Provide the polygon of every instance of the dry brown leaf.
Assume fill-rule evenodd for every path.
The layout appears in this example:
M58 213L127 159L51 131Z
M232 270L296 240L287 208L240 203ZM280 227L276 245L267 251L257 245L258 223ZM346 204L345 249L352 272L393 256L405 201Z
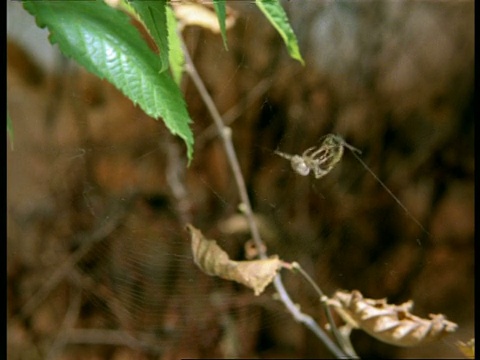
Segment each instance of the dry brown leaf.
M247 261L236 261L230 260L227 253L219 247L215 240L209 240L204 237L201 231L189 224L186 228L190 231L191 237L191 245L195 263L206 273L213 276L218 276L224 279L235 281L253 289L256 295L260 295L268 284L270 284L280 268L282 267L282 261L276 257L272 257L268 259Z
M471 339L465 343L459 340L456 344L457 348L468 358L472 358L471 359L475 358L475 339L473 338Z
M193 3L172 3L175 14L181 26L184 27L194 25L208 29L215 33L220 33L220 28L218 19L214 9L205 6L201 4ZM226 29L230 29L235 23L236 19L231 9L227 7L227 12L225 22Z
M409 312L413 306L413 302L409 301L400 305L387 304L386 299L371 299L363 298L362 294L355 290L351 292L337 291L332 298L328 302L346 322L354 327L362 329L369 334L379 340L393 345L402 346L414 346L423 344L440 338L449 333L454 332L457 328L457 324L446 320L445 316L441 314L429 314L430 319L426 319L415 316Z

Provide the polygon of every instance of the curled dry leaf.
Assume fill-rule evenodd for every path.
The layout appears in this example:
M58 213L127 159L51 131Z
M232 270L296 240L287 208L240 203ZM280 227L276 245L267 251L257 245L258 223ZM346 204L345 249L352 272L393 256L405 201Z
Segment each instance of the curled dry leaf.
M438 314L430 314L428 319L421 318L411 314L410 311L413 306L413 302L409 301L400 305L396 305L388 304L384 298L379 300L363 298L362 294L355 290L351 292L337 291L332 298L328 302L344 320L353 327L362 329L370 335L381 341L398 346L413 346L420 345L439 338L453 332L457 329L457 324L446 320L444 315Z
M475 339L473 338L471 339L465 343L459 340L456 344L457 348L468 358L472 358L471 359L475 358Z
M215 33L221 33L219 22L216 14L213 8L197 3L182 3L172 2L172 6L179 23L182 27L191 26L199 26L210 30ZM235 15L231 9L227 7L227 12L225 22L226 29L230 29L235 23L236 19Z
M260 295L268 284L270 284L280 268L282 267L282 261L276 257L272 257L268 259L247 261L236 261L230 260L227 253L219 247L215 240L209 240L204 237L201 231L189 224L187 227L191 235L191 243L194 261L204 272L210 275L218 276L227 280L232 280L242 284L254 290L255 295Z

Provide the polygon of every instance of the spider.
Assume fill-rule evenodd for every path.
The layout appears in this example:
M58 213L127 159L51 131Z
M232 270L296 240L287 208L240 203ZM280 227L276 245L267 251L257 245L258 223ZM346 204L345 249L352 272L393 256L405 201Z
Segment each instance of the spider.
M292 169L300 175L307 176L312 170L316 179L321 178L329 173L341 159L344 151L344 147L356 152L361 153L361 151L347 143L339 135L329 134L322 137L320 146L311 147L304 151L301 156L299 155L291 155L279 151L275 151L276 154L288 160L290 160Z
M292 169L300 175L307 176L312 170L316 179L321 178L329 173L341 159L344 151L344 147L348 148L354 156L362 165L379 183L392 197L397 203L416 224L428 235L431 235L425 228L412 214L394 194L366 164L357 153L361 154L360 150L345 142L341 136L333 134L329 134L322 137L320 146L311 147L304 151L302 155L291 155L279 151L275 151L276 154L290 161Z

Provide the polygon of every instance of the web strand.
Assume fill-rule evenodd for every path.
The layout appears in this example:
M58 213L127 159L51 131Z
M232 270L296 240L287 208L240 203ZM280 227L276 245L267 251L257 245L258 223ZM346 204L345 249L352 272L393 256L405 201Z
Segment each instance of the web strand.
M394 194L380 179L369 167L361 158L357 153L357 152L361 154L361 151L357 149L352 146L346 146L349 144L344 143L344 145L351 151L354 156L360 163L375 179L388 193L413 221L429 236L432 236L426 229L413 215Z

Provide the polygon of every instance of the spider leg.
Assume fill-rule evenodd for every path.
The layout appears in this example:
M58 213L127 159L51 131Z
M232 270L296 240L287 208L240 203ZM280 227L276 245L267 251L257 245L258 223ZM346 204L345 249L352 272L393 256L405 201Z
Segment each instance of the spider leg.
M315 147L311 147L304 151L302 154L303 157L312 157L311 154L318 148L314 146Z
M326 162L330 158L331 150L330 152L331 147L326 148L322 146L315 151L309 155L309 157L315 160L317 164L317 166L319 166Z
M274 153L285 159L290 160L294 157L293 156L289 154L281 152L277 150L275 150Z
M306 157L315 158L319 155L318 154L326 151L325 147L321 146L319 147L312 147L308 149L303 152L302 156Z
M320 155L320 157L322 159L329 154L331 147L320 147L318 150L312 153L312 157L315 158L316 158ZM323 152L324 154L322 154Z
M318 166L313 169L315 178L318 179L328 174L331 169L323 170Z

